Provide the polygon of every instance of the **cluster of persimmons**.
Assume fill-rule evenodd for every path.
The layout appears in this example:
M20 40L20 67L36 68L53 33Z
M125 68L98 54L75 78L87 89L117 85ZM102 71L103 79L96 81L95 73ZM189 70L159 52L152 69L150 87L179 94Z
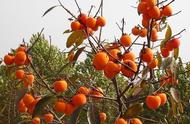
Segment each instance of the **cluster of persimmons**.
M101 16L100 16L96 18L87 16L86 14L82 13L79 16L78 14L78 18L72 22L71 23L71 27L72 31L79 30L83 30L85 31L87 35L86 37L93 34L93 32L98 30L100 28L98 27L102 27L105 26L106 22L105 18Z
M130 33L122 33L122 34L118 41L113 43L108 47L104 47L97 50L97 51L93 57L92 62L95 69L99 71L103 71L105 76L110 79L116 77L116 75L121 74L130 79L131 79L138 75L139 67L140 66L138 60L141 60L150 70L156 68L158 65L158 61L154 54L153 49L149 46L145 44L142 44L143 47L140 52L138 57L130 48L133 44L132 38ZM131 31L132 35L143 38L147 37L148 42L152 43L158 41L159 37L158 32L160 32L160 22L163 17L167 17L172 16L173 13L170 5L159 7L159 3L157 3L157 0L141 0L138 5L137 10L142 16L142 26L138 25L138 26L133 27ZM32 61L32 57L27 54L27 50L26 46L22 45L15 50L14 54L5 55L4 59L4 63L8 66L15 66L15 76L19 81L23 82L23 86L27 88L33 87L35 80L35 76L29 71L27 67ZM63 113L66 115L70 115L79 107L84 105L88 102L88 98L92 97L96 99L104 98L103 91L101 88L89 88L82 86L77 89L76 93L72 96L70 100L59 98L55 101L54 106L54 111L59 113ZM80 30L84 30L87 34L85 38L93 35L93 32L106 25L106 21L103 16L95 17L88 16L84 13L80 13L76 19L72 21L70 27L72 31ZM36 105L41 98L38 96L34 96L28 92L21 99L18 104L18 108L19 112L26 112L31 115L32 115ZM165 93L161 92L156 92L151 94L146 97L145 102L148 108L154 110L164 105L167 101L167 97ZM172 37L166 41L160 51L163 58L169 57L171 51L177 48L179 48L180 42L179 38ZM53 89L56 94L61 94L67 91L68 87L67 81L63 79L53 81ZM54 118L54 113L47 110L47 113L42 116L35 116L32 120L32 124L40 124L40 121L43 120L47 123L53 122ZM115 120L115 124L142 124L141 120L137 118L133 118L126 120L120 117ZM165 86L163 85L168 84L174 80L177 85L177 80L172 78L173 73L170 71L167 76L161 77L160 86ZM100 111L99 116L100 121L103 122L106 120L106 113ZM69 61L72 62L74 58L74 54L73 53L69 55Z

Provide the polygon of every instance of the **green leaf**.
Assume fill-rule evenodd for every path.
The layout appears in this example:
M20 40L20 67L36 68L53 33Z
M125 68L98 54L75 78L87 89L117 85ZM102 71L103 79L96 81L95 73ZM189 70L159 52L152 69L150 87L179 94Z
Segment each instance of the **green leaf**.
M78 58L85 48L86 47L82 47L78 49L74 56L74 60L73 58L74 63L73 66L75 64Z
M143 103L136 103L134 104L128 108L126 112L124 114L124 118L126 119L135 117L141 113L141 111L142 113L144 109L143 108Z
M67 40L66 45L67 48L71 47L74 43L78 46L84 41L85 33L83 30L75 30L77 31L73 31L71 35L69 36Z
M175 60L178 58L179 54L179 48L175 48L177 49L174 49L174 56Z
M84 106L82 106L78 108L73 112L69 121L68 124L79 124L77 122L82 109L83 109Z
M160 68L162 64L162 58L159 52L157 50L157 54L158 66Z
M180 92L176 89L172 87L170 89L170 93L175 101L178 103L180 102Z
M165 36L165 39L166 41L170 39L172 35L172 30L170 26L168 24Z
M38 116L43 114L43 111L45 106L50 104L54 102L55 102L56 98L57 100L56 96L48 95L39 100L35 107L32 117Z
M73 32L69 29L68 29L64 31L63 34L69 33Z
M163 39L160 45L161 48L163 48L166 42L170 39L172 35L172 31L170 26L168 24L167 26L167 30L166 31L164 41Z
M46 16L45 15L56 7L58 7L58 5L54 6L52 6L52 7L45 11L42 17Z
M99 115L98 108L93 104L89 104L89 106L87 112L87 119L89 124L100 124Z

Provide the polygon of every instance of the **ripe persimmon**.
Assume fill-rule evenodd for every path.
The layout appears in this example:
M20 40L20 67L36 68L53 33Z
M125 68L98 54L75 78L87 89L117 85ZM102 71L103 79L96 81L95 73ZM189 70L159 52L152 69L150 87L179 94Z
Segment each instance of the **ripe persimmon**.
M114 124L128 124L127 121L122 118L118 118L118 120L117 118Z
M99 115L99 120L102 122L106 121L106 117L107 119L106 114L107 113L101 112L100 112Z
M171 46L175 49L175 48L179 48L180 44L180 40L177 38L175 38L170 41L171 42Z
M53 84L53 85L55 92L59 92L57 93L63 92L67 90L67 82L64 80L57 80L59 81L55 81Z
M51 123L53 121L54 117L54 115L50 113L46 113L48 114L44 114L43 117L44 121L47 123Z
M151 36L151 40L152 42L156 42L158 39L158 35L156 34Z
M124 75L127 77L131 78L135 73L137 70L137 66L135 62L130 60L124 60L124 62L123 63L127 66L122 65L121 67L121 71L123 74Z
M26 52L26 46L22 44L16 49L16 53L17 52L21 51Z
M151 33L151 41L154 42L158 40L157 28L156 30L156 28L152 28Z
M170 52L167 48L162 48L161 51L161 55L165 58L169 56Z
M13 55L9 54L7 55L5 55L4 58L4 62L6 65L10 65L14 63L14 61L15 57Z
M103 17L101 16L97 18L96 25L102 27L106 25L106 19Z
M18 65L23 65L25 62L27 58L26 53L22 51L20 51L16 53L15 58L15 64Z
M168 51L172 51L174 49L172 45L171 41L167 41L169 42L166 42L165 47Z
M94 31L98 31L99 27L97 24L96 26L91 29Z
M75 108L71 103L66 103L65 106L64 114L69 115L70 115L74 112Z
M104 73L107 78L112 78L116 76L120 71L121 69L121 65L113 62L114 61L109 61L106 65L104 69Z
M112 49L108 51L109 53L109 60L111 61L120 60L121 56L121 51L118 49Z
M94 66L96 70L103 70L103 69L108 62L109 60L109 55L108 57L107 53L103 52L98 52L98 54L97 52L95 56L94 54L93 62L93 66Z
M161 105L164 105L167 101L167 97L165 93L158 93L160 94L156 94L160 97L161 101Z
M26 112L27 110L27 108L23 101L23 99L21 99L18 104L18 111L21 112Z
M140 119L136 118L132 118L131 120L130 118L130 124L142 124L142 121Z
M82 105L86 104L87 100L86 96L83 94L77 94L72 97L72 102L74 106L78 107Z
M131 45L132 41L131 37L129 36L131 35L125 34L121 36L120 41L121 45L127 47Z
M83 86L81 86L77 91L77 93L88 95L90 91L87 87Z
M139 36L144 37L148 36L147 35L147 29L146 28L142 28L140 31Z
M36 105L39 101L41 98L39 97L37 98L35 98L33 102L28 106L28 113L32 115Z
M138 5L137 9L139 13L143 14L147 13L147 7L148 7L146 2L140 2Z
M143 18L142 21L142 26L146 28L150 27L149 26L149 20Z
M21 69L17 69L19 70L16 70L15 74L17 79L23 79L25 75L25 71Z
M26 77L22 80L24 81L23 84L24 82L24 87L32 86L33 82L34 82L35 78L33 74L28 74L24 76Z
M81 25L79 21L73 21L71 24L71 28L73 31L78 30L81 28Z
M143 61L148 63L152 61L153 59L153 51L149 48L145 48L141 50L140 56L142 60Z
M78 16L78 20L81 24L82 22L82 25L86 25L86 21L88 17L87 16L86 14L82 13Z
M140 32L139 27L136 26L132 28L132 34L136 36L139 35Z
M151 18L147 15L149 14L142 14L142 18L145 20L150 21Z
M56 101L55 104L54 108L56 112L62 112L62 114L65 110L66 103L63 101Z
M152 69L156 68L158 64L158 60L157 59L153 59L149 64L148 62L148 67Z
M32 120L32 124L40 124L40 118L38 117L34 117Z
M153 7L157 4L157 0L146 0L147 6L149 7Z
M160 9L156 6L152 7L150 7L148 11L148 16L153 19L159 19L160 17Z
M29 105L32 104L35 99L34 98L31 94L26 93L23 98L23 101L26 106L27 107L31 106Z
M173 13L172 7L169 5L165 6L164 6L161 12L164 16L171 16Z
M135 61L135 54L131 51L124 53L123 57L122 55L122 59L123 61L128 60Z
M161 104L161 98L158 96L152 95L148 95L146 98L146 104L149 109L157 109Z
M86 23L87 27L92 28L94 28L96 26L96 22L97 20L96 19L92 17L88 17L86 21Z

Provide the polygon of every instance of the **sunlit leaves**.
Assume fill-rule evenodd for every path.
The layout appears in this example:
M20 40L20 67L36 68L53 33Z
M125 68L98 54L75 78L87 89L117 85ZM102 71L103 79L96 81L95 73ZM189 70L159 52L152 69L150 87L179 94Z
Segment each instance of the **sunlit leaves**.
M179 48L175 48L177 49L174 49L174 58L177 59L179 55Z
M162 57L158 51L157 54L158 66L160 68L162 64Z
M163 39L160 45L161 48L163 48L166 42L171 38L172 34L172 30L170 26L168 24L167 26L167 30L166 31L164 41Z
M73 31L68 38L66 43L66 47L68 48L75 44L78 46L84 41L86 33L85 35L85 32L82 30L75 30L77 31Z

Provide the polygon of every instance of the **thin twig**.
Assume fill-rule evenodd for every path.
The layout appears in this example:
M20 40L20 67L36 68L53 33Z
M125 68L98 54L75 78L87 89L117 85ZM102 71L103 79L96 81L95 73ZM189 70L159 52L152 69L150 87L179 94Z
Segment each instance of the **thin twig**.
M100 11L103 4L103 0L101 0L100 6L99 7L95 15L94 14L94 18L98 15L99 11Z
M39 73L35 68L35 67L32 62L31 62L29 58L26 59L28 59L31 66L34 71L41 80L46 87L51 93L56 94L49 86L43 79L41 75Z
M77 17L73 14L62 4L60 0L58 0L58 1L62 8L74 18L77 19Z
M43 27L42 29L38 35L37 38L29 49L28 49L26 53L29 53L32 48L33 48L40 38L44 29Z
M92 4L91 7L88 13L88 15L89 17L94 6Z
M75 2L79 11L80 15L81 14L81 10L77 1L78 0L75 0Z

